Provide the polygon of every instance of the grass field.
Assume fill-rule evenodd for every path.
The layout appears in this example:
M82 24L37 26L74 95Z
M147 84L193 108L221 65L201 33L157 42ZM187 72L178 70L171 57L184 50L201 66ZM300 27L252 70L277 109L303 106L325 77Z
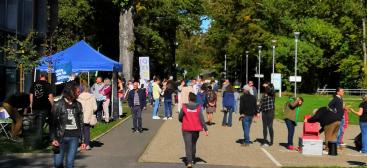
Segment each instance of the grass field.
M305 94L301 94L297 96L299 96L303 97L304 101L304 103L301 107L301 113L299 117L299 121L302 121L305 115L310 114L312 114L313 109L318 108L325 106L327 106L332 97L331 95L315 95ZM284 105L288 99L288 96L282 96L281 98L277 97L276 98L276 103L275 101L276 107L276 117L282 119L283 119L283 109ZM344 96L343 99L346 104L351 106L353 109L358 110L359 106L361 102L361 97L357 96ZM349 115L349 123L352 124L358 124L358 116L357 116L350 112Z

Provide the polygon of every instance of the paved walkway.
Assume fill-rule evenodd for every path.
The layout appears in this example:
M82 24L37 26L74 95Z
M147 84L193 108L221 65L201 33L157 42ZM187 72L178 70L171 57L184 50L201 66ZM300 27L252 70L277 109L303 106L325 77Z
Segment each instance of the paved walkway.
M92 168L97 167L122 168L169 168L184 167L182 160L184 156L184 147L180 128L180 124L177 119L177 113L174 113L174 120L163 121L151 119L151 108L143 112L143 127L148 128L141 134L131 132L132 121L130 117L123 123L104 136L98 139L97 147L90 151L83 152L78 154L76 162L76 167L88 167ZM347 148L340 152L338 156L334 157L328 156L305 156L295 151L289 152L282 145L286 139L286 128L284 123L278 120L274 122L275 134L275 143L272 147L262 148L258 142L254 142L250 147L240 147L238 140L243 138L243 135L240 122L238 120L238 115L233 115L233 128L222 127L220 123L223 113L217 112L214 117L217 124L209 127L209 136L207 137L202 134L199 140L197 155L201 160L195 167L203 168L258 167L297 166L340 166L347 167L366 164L367 157L362 155L351 149ZM52 167L52 154L38 154L36 155L22 155L0 156L0 167ZM261 120L257 120L252 126L251 135L252 141L262 137L262 127ZM347 129L345 140L348 145L353 145L352 139L359 131L358 126L351 126ZM302 126L298 125L295 138L300 136ZM299 141L295 139L295 145ZM162 108L160 112L162 115Z
M98 139L96 145L92 150L78 153L75 166L79 167L98 168L102 167L115 168L137 168L141 167L148 168L174 168L183 167L183 163L181 162L170 164L172 163L141 163L137 161L164 122L161 120L151 120L151 109L149 108L148 110L144 111L142 116L143 120L143 127L147 129L141 134L137 133L132 133L131 126L132 128L132 119L130 118L107 134ZM53 162L51 154L16 154L18 155L2 156L0 158L0 168L19 167L52 167ZM199 168L219 168L223 166L198 165ZM160 113L163 111L160 108Z
M223 116L222 112L217 112L214 117L216 125L209 127L209 136L207 137L201 134L198 142L197 151L197 156L203 160L200 164L211 165L220 165L223 167L230 165L234 166L265 167L298 166L337 166L348 167L356 165L366 165L367 161L367 157L352 149L353 143L353 139L360 131L358 126L354 125L350 125L345 134L344 141L348 144L347 148L340 151L338 156L330 156L326 155L320 156L306 156L296 151L288 151L284 146L286 142L287 133L285 123L280 120L274 120L275 141L273 147L261 147L257 140L262 139L262 124L259 118L252 124L251 133L251 139L255 142L248 147L241 147L238 141L243 138L242 124L238 120L239 115L233 115L233 127L221 127L221 120ZM180 124L177 119L177 115L175 115L175 119L170 121L166 121L153 139L144 153L139 160L141 162L151 162L182 163L181 159L184 155L184 145L180 129ZM298 145L298 137L300 137L303 127L301 122L296 129L294 141L295 145Z

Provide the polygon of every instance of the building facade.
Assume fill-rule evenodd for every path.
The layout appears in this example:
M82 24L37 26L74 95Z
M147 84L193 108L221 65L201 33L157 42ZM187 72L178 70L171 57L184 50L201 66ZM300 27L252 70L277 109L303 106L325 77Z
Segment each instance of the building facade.
M29 32L37 32L41 42L45 36L48 31L49 13L53 10L58 10L54 8L49 8L52 7L51 3L57 3L57 0L0 0L0 47L5 45L8 36L15 36L20 39L24 38ZM1 78L0 87L0 103L8 96L17 92L19 87L19 79L17 70L15 64L7 61L4 54L0 52L0 80ZM25 87L25 91L28 92L30 85L32 81L32 74L28 73L26 76Z

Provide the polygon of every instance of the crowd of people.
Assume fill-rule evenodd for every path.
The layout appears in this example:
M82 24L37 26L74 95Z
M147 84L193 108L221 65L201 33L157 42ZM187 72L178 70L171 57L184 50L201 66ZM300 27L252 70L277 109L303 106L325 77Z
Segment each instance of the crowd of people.
M275 117L275 91L271 83L267 82L263 84L263 94L258 97L258 91L251 80L241 88L235 87L226 79L222 84L222 92L219 94L219 82L213 79L205 81L201 78L189 80L174 81L171 77L162 81L157 77L150 81L141 80L137 81L131 80L126 82L122 79L118 79L117 86L117 95L119 104L118 116L123 116L123 105L125 100L131 110L132 116L133 133L143 133L143 126L142 113L149 104L152 108L152 120L173 120L173 111L177 111L179 120L182 124L182 133L184 141L188 168L195 163L196 147L200 131L204 131L208 136L208 127L216 124L213 119L216 112L221 111L223 115L221 126L226 127L232 127L233 113L239 113L239 119L242 124L244 138L241 145L245 147L251 145L250 131L253 120L261 116L263 129L263 137L262 146L272 146L274 142L274 136L273 121ZM66 167L73 167L75 158L78 148L82 150L90 149L90 130L97 122L108 123L116 118L111 114L111 95L112 89L111 80L107 78L97 77L95 82L91 87L85 82L70 81L66 83L60 99L56 102L50 84L46 81L46 74L41 74L38 80L32 84L29 97L20 101L19 95L10 97L4 101L3 106L9 113L13 120L11 135L14 139L18 136L22 126L22 115L16 112L20 107L31 112L35 115L35 126L34 131L37 141L41 142L45 123L49 123L50 137L54 151L54 167L62 167L66 157ZM327 106L316 109L313 116L303 122L320 122L321 130L325 135L326 149L335 146L344 146L343 136L348 124L348 112L351 111L360 117L361 141L361 153L367 153L367 94L357 112L343 102L344 89L336 88L336 94ZM300 108L304 102L303 97L290 97L284 106L284 121L287 128L287 149L294 150L293 139L295 132L295 128L300 120ZM159 115L159 106L164 106L163 114ZM218 96L222 97L222 103L218 101ZM178 109L172 108L175 103ZM218 109L218 102L222 108Z

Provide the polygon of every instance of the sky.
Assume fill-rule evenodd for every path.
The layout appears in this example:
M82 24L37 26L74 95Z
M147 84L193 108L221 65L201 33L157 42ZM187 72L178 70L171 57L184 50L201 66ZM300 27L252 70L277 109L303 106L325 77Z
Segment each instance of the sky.
M209 17L205 16L201 16L201 24L200 29L201 27L201 32L206 33L208 30L211 24L211 19Z

